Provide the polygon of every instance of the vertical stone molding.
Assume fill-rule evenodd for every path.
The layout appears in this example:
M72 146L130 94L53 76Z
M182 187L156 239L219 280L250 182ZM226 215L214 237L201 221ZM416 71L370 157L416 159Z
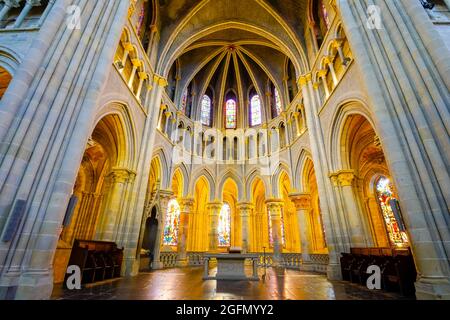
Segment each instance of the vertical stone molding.
M366 2L361 0L349 1L336 1L349 43L361 69L362 80L366 87L369 102L383 147L389 167L401 201L400 205L411 242L419 277L416 283L416 294L418 298L450 298L450 264L448 258L450 254L448 219L448 213L450 194L450 173L447 165L450 161L448 125L450 98L449 90L450 82L448 75L450 68L449 53L443 54L445 44L440 37L419 1L402 0L393 2L377 1L383 17L383 29L368 32L364 29L367 19L365 12Z
M268 210L272 225L273 250L273 255L274 265L277 266L281 265L282 261L282 257L283 247L282 240L281 217L281 211L283 207L284 202L280 199L267 199L266 202L267 210Z
M178 253L178 265L183 267L188 265L187 254L187 242L189 226L190 216L191 216L194 202L194 199L190 198L184 198L179 201L180 209L180 218L178 234L178 245L177 249Z
M159 210L157 220L158 218L158 226L156 239L155 243L154 258L152 265L152 269L156 270L161 269L164 267L160 259L160 254L163 241L165 224L165 217L167 213L169 201L173 198L173 192L170 190L160 190L157 196L159 204Z
M370 230L365 230L360 210L358 207L353 190L353 182L355 178L354 170L342 170L330 175L330 178L336 187L338 192L343 200L343 212L347 222L348 222L348 231L350 235L351 247L367 247L368 241L365 235L370 234Z
M242 202L243 203L238 203L237 208L239 212L241 220L242 244L242 252L245 253L249 252L250 250L251 245L250 240L250 216L251 216L254 209L254 205L252 203Z
M302 263L306 264L310 262L310 255L312 252L311 246L312 240L310 236L311 232L310 219L309 215L311 210L311 195L308 193L298 193L296 194L291 194L290 197L291 201L295 204L297 214L297 218L298 226L300 233L301 248L302 258Z
M218 201L213 202L209 203L208 202L207 209L209 213L209 247L208 251L211 252L216 252L218 249L218 221L221 209L222 209L223 203Z
M124 210L130 185L133 183L136 176L136 173L130 170L122 168L114 168L107 176L109 186L109 190L107 203L103 213L103 220L100 227L100 232L98 238L104 241L117 241L119 236L118 233L123 222Z

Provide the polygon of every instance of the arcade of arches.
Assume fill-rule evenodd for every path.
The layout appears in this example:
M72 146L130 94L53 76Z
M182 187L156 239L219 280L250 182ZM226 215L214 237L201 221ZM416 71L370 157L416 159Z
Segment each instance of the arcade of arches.
M390 7L385 1L377 1L385 22L383 30L365 30L365 1L325 0L237 0L176 0L172 1L140 0L94 1L81 0L80 10L91 17L80 33L53 29L65 19L63 4L49 0L45 7L10 7L1 8L0 45L0 232L0 298L49 298L54 286L63 282L75 240L113 242L123 249L122 276L133 276L154 269L200 267L206 253L227 253L231 248L264 256L264 264L318 273L331 280L342 280L340 255L356 248L381 248L409 252L414 258L416 298L450 298L450 222L448 212L450 197L449 90L450 55L444 43L449 41L450 17L447 1L437 1L432 9L419 0L400 0ZM29 47L17 45L11 35L23 34ZM36 53L32 60L24 48Z

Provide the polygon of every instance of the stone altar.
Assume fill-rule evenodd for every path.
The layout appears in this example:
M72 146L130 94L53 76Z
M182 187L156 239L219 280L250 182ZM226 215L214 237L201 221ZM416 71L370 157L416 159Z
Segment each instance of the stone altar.
M258 281L259 279L257 269L258 254L245 254L231 253L229 254L206 254L204 257L204 271L203 280L229 280L240 281L244 280L253 281ZM216 276L209 275L209 263L211 259L217 259L217 272ZM245 272L245 264L246 260L252 260L253 271L252 276L247 276Z

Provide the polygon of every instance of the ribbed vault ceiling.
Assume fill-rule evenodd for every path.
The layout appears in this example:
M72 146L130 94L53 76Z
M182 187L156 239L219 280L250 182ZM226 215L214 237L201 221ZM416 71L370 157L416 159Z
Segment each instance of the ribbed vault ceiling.
M159 65L156 70L161 74L171 76L175 67L179 90L174 98L175 103L180 101L185 88L194 82L197 97L203 95L208 87L214 91L214 98L219 105L224 102L224 97L230 90L234 91L240 104L248 103L248 92L253 87L259 95L265 96L270 81L282 93L286 91L287 64L292 63L295 79L308 69L303 38L307 4L307 0L285 0L281 1L267 0L213 0L196 1L190 0L164 1L160 0L160 14L159 21L162 26L161 45L158 57ZM282 94L281 98L285 106L288 102L288 97Z

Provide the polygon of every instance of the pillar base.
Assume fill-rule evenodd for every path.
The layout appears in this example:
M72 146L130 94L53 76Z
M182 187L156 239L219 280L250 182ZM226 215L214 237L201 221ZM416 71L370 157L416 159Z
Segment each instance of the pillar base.
M162 262L160 261L153 261L152 264L151 269L154 270L160 270L164 268L164 266Z
M339 264L328 264L327 269L327 276L328 280L342 280L342 277L341 268Z
M0 285L0 300L46 300L50 299L53 289L53 275L48 273L42 274L25 274L21 275L18 279L6 279L10 284Z
M132 258L130 259L125 259L123 263L123 267L124 269L122 273L122 276L128 277L132 277L137 275L139 274L140 264L140 258Z
M177 265L177 267L182 267L182 268L190 266L189 265L187 257L186 259L178 260Z
M415 284L416 292L416 298L419 300L450 300L450 284L448 278L427 278L423 277L418 280Z

